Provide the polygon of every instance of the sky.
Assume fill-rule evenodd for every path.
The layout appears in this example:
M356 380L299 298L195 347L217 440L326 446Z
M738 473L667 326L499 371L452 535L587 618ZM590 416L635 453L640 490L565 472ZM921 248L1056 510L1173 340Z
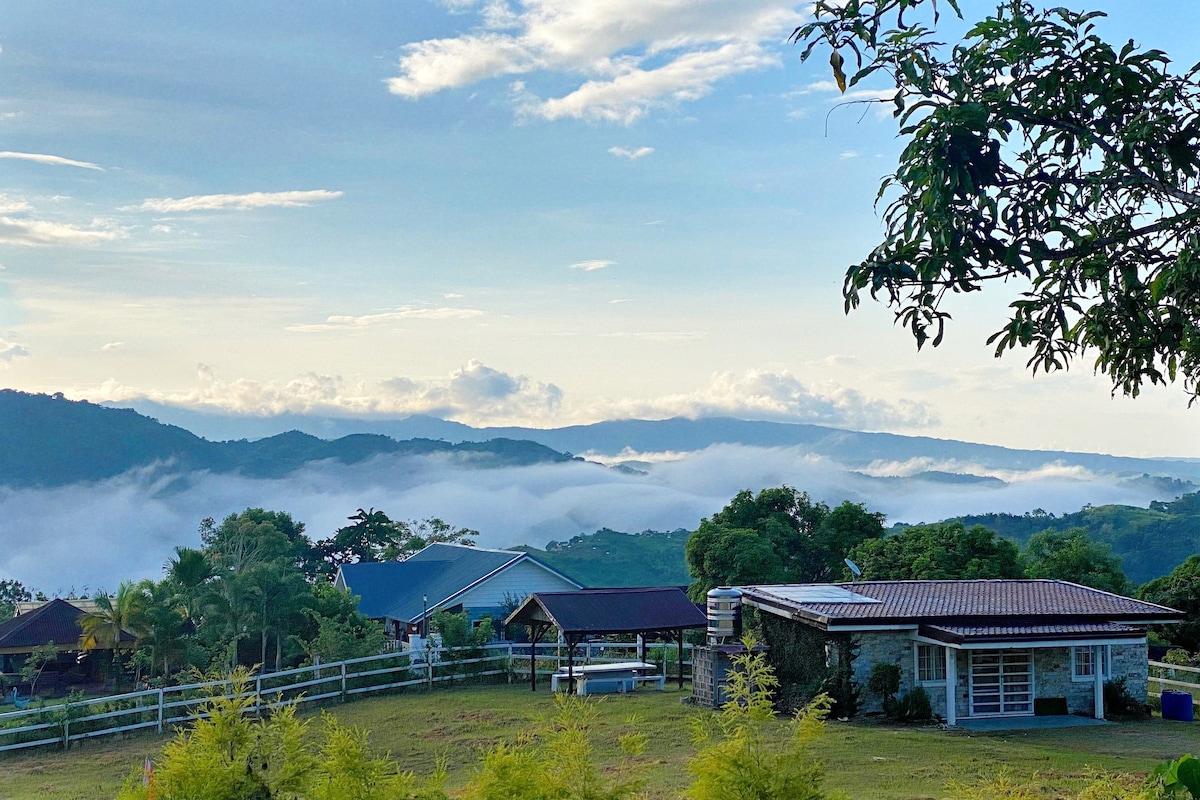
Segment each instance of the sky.
M1011 446L1157 456L1193 456L1200 429L1181 386L1149 389L1134 401L1119 396L1083 362L1066 374L1029 376L1021 352L996 361L984 340L1002 324L1006 295L989 293L956 304L947 344L920 354L887 309L870 304L846 317L840 292L844 269L874 246L882 230L872 199L901 148L891 116L863 106L840 106L824 56L803 65L786 37L805 17L807 5L783 0L434 0L335 2L11 2L0 11L0 386L99 401L129 402L139 398L234 413L434 414L472 424L566 425L616 418L719 414L952 438ZM1164 48L1182 65L1200 61L1197 24L1182 4L1095 1L1113 15L1100 23L1103 36ZM990 6L967 2L968 15Z

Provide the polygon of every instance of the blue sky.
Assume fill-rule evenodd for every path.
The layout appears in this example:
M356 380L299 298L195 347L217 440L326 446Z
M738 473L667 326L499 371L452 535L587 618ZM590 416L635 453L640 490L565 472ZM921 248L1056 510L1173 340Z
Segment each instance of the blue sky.
M883 307L842 315L840 289L844 267L872 247L881 230L871 200L899 150L891 116L837 107L823 56L804 66L785 40L806 6L784 0L483 0L277 3L57 3L16 1L0 13L0 385L94 400L153 400L241 413L432 413L474 424L566 425L608 418L712 414L811 422L1011 445L1149 455L1188 455L1200 439L1181 387L1149 391L1135 401L1115 397L1084 363L1064 375L1029 377L1020 352L996 362L983 341L1001 322L1005 297L974 297L958 306L946 346L920 355ZM1163 47L1183 65L1200 59L1192 17L1163 3L1111 3L1103 35ZM990 6L967 3L968 16Z

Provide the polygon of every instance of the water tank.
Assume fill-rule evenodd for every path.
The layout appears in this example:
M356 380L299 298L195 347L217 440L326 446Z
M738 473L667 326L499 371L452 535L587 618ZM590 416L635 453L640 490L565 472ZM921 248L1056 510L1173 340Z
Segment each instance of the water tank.
M726 587L711 589L707 594L707 638L710 643L717 644L737 642L741 637L741 594L739 590Z

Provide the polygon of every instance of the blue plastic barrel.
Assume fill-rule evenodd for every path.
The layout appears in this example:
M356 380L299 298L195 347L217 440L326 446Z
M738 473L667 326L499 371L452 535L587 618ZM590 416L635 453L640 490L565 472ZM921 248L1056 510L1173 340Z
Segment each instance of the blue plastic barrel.
M1194 717L1193 700L1191 693L1175 690L1163 690L1161 697L1161 712L1163 719L1192 722Z

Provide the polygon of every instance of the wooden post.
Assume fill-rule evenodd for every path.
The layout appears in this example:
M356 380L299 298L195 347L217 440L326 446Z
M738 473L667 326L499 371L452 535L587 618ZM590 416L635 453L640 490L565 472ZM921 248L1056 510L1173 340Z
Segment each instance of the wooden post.
M348 696L347 693L347 673L346 662L343 660L340 665L341 691L341 698L342 702L346 702Z
M262 677L260 676L256 677L255 686L255 712L256 716L261 715L262 689Z
M679 672L678 679L678 685L681 691L684 686L684 629L678 630L678 668Z
M531 634L530 653L530 679L531 691L536 691L537 686L536 681L536 648L538 642L549 626L545 624L530 623Z
M636 642L637 650L636 659L644 663L646 662L647 654L647 648L645 634L639 632L636 636Z
M161 687L158 691L158 703L157 726L157 732L160 736L163 732L164 726L164 691Z
M566 639L567 649L568 685L568 694L575 694L575 688L573 682L573 670L574 660L573 655L574 645L569 636Z
M1103 675L1104 669L1104 646L1100 645L1093 646L1094 700L1095 705L1094 718L1104 720L1104 697L1103 693L1104 679Z
M945 647L946 697L946 708L945 719L948 726L955 727L957 723L957 650L950 647Z

